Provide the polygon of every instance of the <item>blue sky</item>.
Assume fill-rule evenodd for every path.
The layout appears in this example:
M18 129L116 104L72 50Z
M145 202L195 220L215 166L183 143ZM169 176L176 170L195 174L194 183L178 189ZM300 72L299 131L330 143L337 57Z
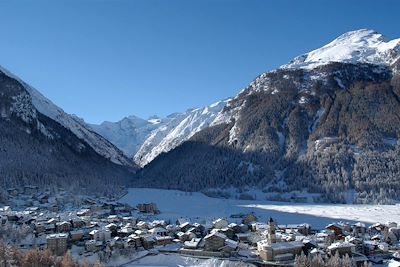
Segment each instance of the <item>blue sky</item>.
M400 0L325 1L319 0L298 1L224 0L91 0L47 1L0 0L0 64L25 80L66 111L77 115L92 123L98 123L104 120L116 121L127 115L137 115L145 118L155 114L162 116L175 112L210 104L236 94L260 73L276 68L298 55L319 47L347 31L363 28L372 28L392 39L400 36L398 13L400 9Z

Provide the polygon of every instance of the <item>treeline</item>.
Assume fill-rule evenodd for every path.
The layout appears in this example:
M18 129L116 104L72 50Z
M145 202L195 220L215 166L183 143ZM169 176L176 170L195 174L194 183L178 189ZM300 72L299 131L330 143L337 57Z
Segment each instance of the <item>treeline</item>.
M4 190L11 187L19 188L25 185L36 185L43 189L61 188L79 193L100 194L106 196L111 196L117 194L121 185L126 185L131 174L128 170L114 164L103 158L97 154L88 146L85 151L78 151L76 147L81 143L77 138L70 140L64 138L62 142L59 140L51 140L47 139L39 133L22 131L20 127L24 127L11 120L4 120L0 119L0 126L1 130L0 139L0 184L3 192L0 192L0 198L4 195ZM70 142L67 146L64 142Z
M131 175L128 169L112 163L95 152L85 141L80 139L68 129L64 127L57 122L38 112L32 102L32 98L23 85L19 82L0 71L0 201L6 198L5 189L12 187L20 188L24 185L37 185L42 189L57 188L61 187L78 193L83 193L107 195L113 195L119 190L119 186L127 183Z
M313 256L307 256L303 254L299 256L296 256L295 260L294 267L355 267L357 266L355 262L346 254L344 257L340 257L338 253L337 252L334 256L328 257L324 256L323 258L320 254ZM362 266L365 267L372 267L372 264L366 261Z
M14 247L6 245L6 244L0 241L0 267L65 267L102 267L101 263L91 264L86 262L82 263L75 261L69 253L65 254L62 258L52 256L49 250L40 250L36 249L30 250L26 252L18 249Z

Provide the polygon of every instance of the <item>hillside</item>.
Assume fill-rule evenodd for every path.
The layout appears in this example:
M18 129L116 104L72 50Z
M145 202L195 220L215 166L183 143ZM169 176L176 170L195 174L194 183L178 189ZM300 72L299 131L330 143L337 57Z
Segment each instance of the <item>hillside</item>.
M119 190L117 186L126 184L135 167L119 150L105 139L88 128L82 120L67 114L44 97L37 91L4 69L0 69L0 126L1 130L0 141L0 178L1 190L0 195L4 194L4 190L10 187L19 187L25 185L39 185L43 189L49 189L61 187L79 192L109 194L113 194Z
M389 203L398 200L400 180L400 163L398 159L400 126L400 79L398 71L400 67L400 39L389 41L377 32L369 30L359 30L342 35L324 47L298 57L288 64L259 76L252 83L229 102L210 127L199 132L189 140L170 152L159 156L138 173L135 183L146 186L197 191L213 188L237 187L241 188L254 186L267 192L275 193L302 190L321 194L317 201L342 202L348 201Z

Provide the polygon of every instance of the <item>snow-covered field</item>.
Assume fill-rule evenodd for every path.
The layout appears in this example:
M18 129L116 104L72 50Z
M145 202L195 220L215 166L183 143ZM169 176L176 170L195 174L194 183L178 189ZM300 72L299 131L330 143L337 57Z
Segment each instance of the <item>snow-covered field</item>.
M254 265L245 263L226 260L212 259L201 259L190 257L186 257L178 255L170 255L160 254L153 256L148 256L136 261L130 263L122 266L127 267L159 267L186 266L207 267L211 266L216 267L253 267Z
M179 218L188 218L195 222L206 223L220 217L229 217L235 214L254 212L258 216L261 221L265 221L270 217L277 219L279 224L295 224L307 222L315 228L320 229L332 222L340 220L352 222L361 221L367 223L394 221L400 221L400 205L353 205L347 204L343 205L335 204L304 204L255 200L220 199L208 197L201 193L190 193L174 190L131 188L128 193L120 201L135 206L139 203L148 202L155 202L162 213L155 217L173 221Z

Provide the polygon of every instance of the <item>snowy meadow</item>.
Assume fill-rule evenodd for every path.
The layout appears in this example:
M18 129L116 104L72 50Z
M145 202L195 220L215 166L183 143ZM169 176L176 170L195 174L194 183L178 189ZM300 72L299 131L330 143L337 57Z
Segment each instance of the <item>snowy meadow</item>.
M265 221L270 217L275 218L279 224L294 224L307 223L311 224L313 228L322 229L328 224L335 221L342 221L355 222L359 221L372 224L377 222L400 221L400 205L362 205L340 204L307 204L258 200L246 200L215 198L209 197L201 193L193 192L186 192L175 190L152 189L138 188L131 188L128 192L120 201L135 206L139 203L150 202L156 203L161 213L155 216L156 218L173 221L179 218L187 218L194 222L209 223L213 220L220 217L225 217L232 221L236 221L230 216L234 215L245 214L252 212L256 214L261 221Z

